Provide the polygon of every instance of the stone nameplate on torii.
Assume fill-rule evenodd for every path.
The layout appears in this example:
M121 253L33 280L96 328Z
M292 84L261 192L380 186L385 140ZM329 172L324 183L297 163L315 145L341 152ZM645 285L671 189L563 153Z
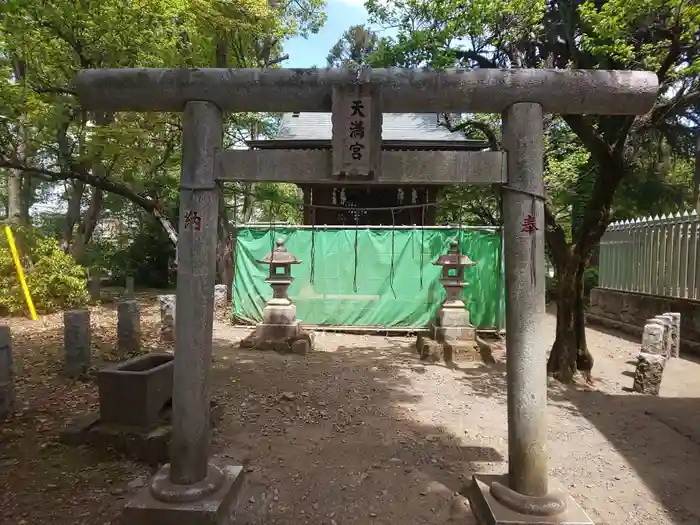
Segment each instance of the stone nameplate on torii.
M334 86L332 93L332 175L340 178L379 179L382 159L382 114L380 97L377 89L369 85L356 84L347 86Z

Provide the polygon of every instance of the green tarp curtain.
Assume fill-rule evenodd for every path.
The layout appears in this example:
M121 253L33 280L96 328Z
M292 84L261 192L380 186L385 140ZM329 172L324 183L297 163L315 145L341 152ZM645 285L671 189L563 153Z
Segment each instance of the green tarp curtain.
M417 228L371 229L291 228L287 227L265 228L243 227L238 230L235 258L236 269L233 286L234 318L247 323L261 322L265 301L271 297L271 288L265 281L270 268L256 262L273 248L273 240L283 238L286 248L303 262L291 268L294 279L288 294L297 306L297 318L310 325L379 327L390 328L422 328L428 325L446 294L439 282L441 268L432 264L440 254L445 253L453 239L459 239L462 251L478 264L465 271L468 286L465 293L465 299L473 324L482 328L504 327L499 288L503 287L500 231L485 229L425 229Z

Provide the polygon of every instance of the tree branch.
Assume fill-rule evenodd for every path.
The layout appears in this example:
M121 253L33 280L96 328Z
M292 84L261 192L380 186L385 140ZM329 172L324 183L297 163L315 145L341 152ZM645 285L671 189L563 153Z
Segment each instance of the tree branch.
M568 258L569 248L566 238L565 232L557 222L548 203L545 203L544 209L545 215L545 240L548 245L556 266L560 269L562 264L566 264Z
M451 50L454 54L457 59L462 60L469 60L477 63L478 67L484 69L497 69L498 65L494 62L490 60L482 55L473 51Z
M700 101L700 87L678 96L667 102L654 107L648 117L644 119L642 127L653 127L661 121L670 117L677 116L691 106Z
M55 87L40 87L36 86L31 88L35 93L40 94L53 94L68 95L77 97L78 96L76 91L65 88Z
M18 170L31 175L40 177L43 180L57 181L78 180L87 184L108 192L122 197L135 204L154 216L160 211L157 202L152 199L139 194L124 185L102 177L96 176L86 172L74 170L69 172L58 172L47 169L30 167L0 159L0 168L5 168Z
M469 128L473 128L482 132L486 137L489 143L489 147L492 151L496 151L500 149L500 145L496 134L492 128L486 123L474 120L467 120L453 126L450 121L449 116L445 113L441 113L442 117L439 124L451 132L461 132L465 134L464 131Z

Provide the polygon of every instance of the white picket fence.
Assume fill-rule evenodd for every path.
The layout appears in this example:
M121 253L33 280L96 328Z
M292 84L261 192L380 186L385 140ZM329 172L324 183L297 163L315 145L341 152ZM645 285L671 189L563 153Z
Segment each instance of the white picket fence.
M603 288L672 297L700 299L700 218L695 211L680 214L651 217L617 222L610 224L601 240L599 262L599 286Z

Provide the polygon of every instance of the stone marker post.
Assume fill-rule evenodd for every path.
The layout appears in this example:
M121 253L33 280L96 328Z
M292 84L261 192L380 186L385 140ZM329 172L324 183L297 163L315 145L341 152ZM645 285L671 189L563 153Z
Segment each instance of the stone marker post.
M641 353L638 357L638 362L635 371L633 386L633 390L640 393L655 395L659 394L662 378L667 358L662 355L646 353Z
M672 342L671 357L679 357L680 353L681 321L681 313L673 312L668 314L672 317L673 321L672 332Z
M225 308L227 304L227 298L228 286L225 284L217 284L214 288L214 303L216 308Z
M125 295L128 297L133 297L135 294L135 280L133 276L127 276L125 280Z
M160 336L162 340L170 342L175 341L176 296L171 294L172 295L159 295L158 297L160 310Z
M666 357L668 358L672 357L674 344L674 327L675 321L673 317L670 313L665 313L655 317L660 318L667 328L666 335Z
M662 324L654 322L649 322L644 327L641 346L641 353L653 354L665 356L665 328Z
M91 360L91 338L90 311L86 309L64 312L64 359L65 373L70 377L75 377L86 372L90 366Z
M90 272L89 291L91 301L96 302L100 300L101 294L101 280L99 270L94 269Z
M4 420L13 412L15 399L13 372L12 345L11 334L9 326L1 325L0 328L0 421Z
M132 300L123 301L118 304L117 335L118 352L121 359L129 354L137 352L140 348L140 306L138 301Z
M187 523L191 525L202 523L222 523L229 513L231 504L242 478L240 466L220 468L209 462L210 409L209 388L212 348L218 207L218 188L215 182L215 155L221 147L223 131L221 110L210 102L195 101L186 103L183 118L183 142L180 200L177 281L177 302L181 307L176 318L176 332L173 387L172 432L170 460L152 479L148 485L125 508L125 520L130 523Z

